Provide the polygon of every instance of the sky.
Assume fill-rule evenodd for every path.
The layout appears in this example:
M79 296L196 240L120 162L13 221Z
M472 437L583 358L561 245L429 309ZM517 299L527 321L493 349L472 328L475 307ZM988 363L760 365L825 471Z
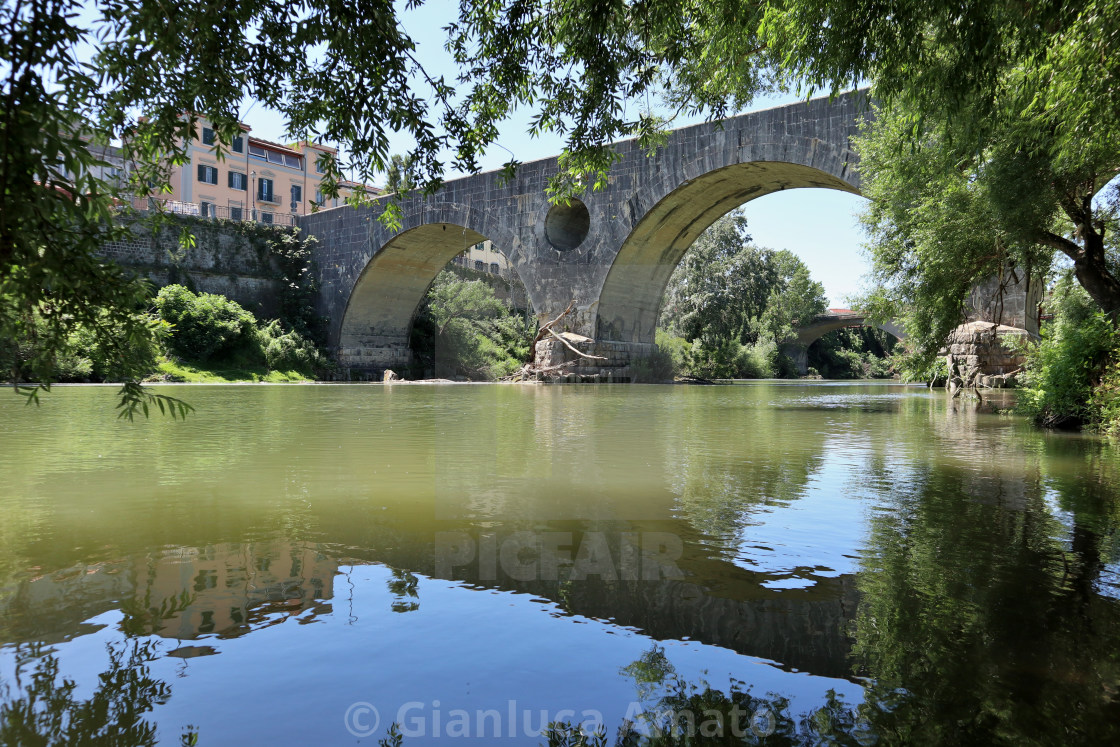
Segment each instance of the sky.
M862 250L863 236L856 216L866 202L862 197L827 189L795 189L764 196L745 205L749 230L756 244L775 249L790 249L806 263L815 279L823 283L831 307L847 307L848 298L861 290L861 279L870 267ZM457 3L446 0L433 0L407 11L399 0L397 4L403 26L417 44L416 55L431 76L443 75L449 82L456 77L454 65L443 47L444 29L458 11ZM555 136L534 139L528 133L529 111L518 113L500 127L499 147L492 147L481 162L483 170L498 169L512 157L523 163L560 154L563 146L562 138ZM245 101L240 118L252 127L254 136L277 141L286 141L284 121L279 115L252 101ZM757 100L747 111L795 102L795 96ZM406 153L412 141L401 135L393 141L393 152ZM680 118L675 126L685 126L703 121L703 117ZM457 174L450 172L444 178L454 178Z

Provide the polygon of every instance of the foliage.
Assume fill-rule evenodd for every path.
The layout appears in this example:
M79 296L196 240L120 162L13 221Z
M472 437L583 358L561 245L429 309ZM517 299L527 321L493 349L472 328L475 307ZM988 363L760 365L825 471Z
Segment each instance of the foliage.
M432 368L436 376L464 376L474 379L496 379L511 373L527 360L533 331L527 321L496 296L491 286L480 280L466 280L446 269L433 282L414 324L412 345L420 366Z
M846 379L887 378L892 375L892 364L890 358L898 341L892 336L871 326L852 329L841 329L825 334L808 348L808 364L826 379Z
M889 18L874 15L854 45L846 22L859 18L858 3L823 6L797 15L798 22L816 22L800 30L788 23L781 35L794 43L792 56L812 55L813 60L798 67L825 84L871 76L880 105L874 122L859 143L863 188L872 201L867 214L877 286L868 304L881 320L905 313L908 339L930 360L950 329L960 322L960 304L970 283L1009 271L1044 274L1056 253L1072 262L1075 277L1101 310L1114 316L1120 309L1120 283L1109 259L1108 230L1118 204L1116 188L1101 191L1120 169L1120 133L1108 125L1120 101L1114 82L1120 70L1120 39L1114 32L1118 15L1115 4L1094 0L1073 4L1026 4L1003 2L929 8L915 3L894 8Z
M414 160L411 155L402 156L395 153L391 158L386 173L386 183L385 190L389 193L401 193L409 191L416 187L416 178Z
M823 286L812 280L808 268L788 250L776 251L753 246L746 232L746 220L741 211L734 211L715 222L687 251L669 281L659 323L658 344L663 340L674 347L670 354L678 370L706 378L761 378L796 375L792 361L779 352L779 342L793 337L795 328L827 309Z
M1042 340L1028 347L1028 359L1023 375L1023 389L1019 394L1017 406L1020 411L1033 417L1039 424L1050 427L1072 427L1096 423L1116 411L1114 394L1118 336L1115 327L1083 289L1067 273L1062 275L1052 292L1053 319L1042 328ZM1093 390L1104 380L1105 386L1095 395Z
M250 347L255 341L254 329L256 321L254 315L224 296L206 293L196 294L180 285L168 285L159 291L155 303L162 318L173 326L168 345L172 351L187 358L204 361L214 357L226 357Z
M822 283L812 280L809 270L799 258L787 250L772 252L771 260L777 280L770 288L764 311L752 324L756 340L782 341L794 336L796 329L812 320L816 316L826 311L827 303Z
M872 289L857 305L876 320L902 320L911 346L929 365L951 330L965 321L965 302L973 285L994 276L1039 277L1048 271L1053 251L1023 237L1020 218L1000 213L1008 185L989 176L991 164L980 166L962 163L960 154L931 137L914 147L906 146L915 126L908 114L880 109L874 124L860 140L862 186L870 201L862 218L870 239L868 249L872 263ZM1007 177L1019 183L1026 177L1022 173ZM1022 199L1023 210L1032 203Z
M318 288L312 264L312 258L317 239L294 228L263 226L270 255L278 265L283 286L280 296L279 320L283 326L321 346L326 343L326 326L323 319L314 315L315 301Z
M719 219L694 242L674 271L667 286L662 307L660 326L692 341L706 335L719 340L732 339L743 342L749 340L751 320L759 316L765 308L770 289L779 281L776 270L769 261L771 252L751 246L745 215L739 210Z
M263 351L265 363L268 369L275 371L313 371L324 366L326 362L315 344L295 330L285 331L277 319L260 327L257 332L258 343Z
M91 133L87 127L88 103L100 94L99 83L76 58L76 49L88 34L75 25L77 4L66 0L41 0L31 3L5 3L0 9L0 70L4 70L0 111L0 214L0 341L27 354L8 356L7 380L36 382L30 387L17 387L33 400L53 382L59 359L70 355L71 339L81 328L98 350L116 350L124 383L119 398L126 417L149 402L175 406L177 414L187 410L175 399L143 392L136 385L143 364L124 352L151 342L157 331L146 314L138 313L148 294L144 283L97 257L98 247L123 235L125 228L112 222L113 190L93 173L102 163L89 147L89 137L104 145L104 133Z
M690 359L691 343L686 339L672 334L662 328L658 328L655 333L655 342L659 351L669 357L674 376L686 372L689 366Z
M295 330L285 330L278 320L259 325L254 315L235 302L216 294L196 294L179 285L170 285L161 289L155 301L161 316L174 327L167 341L169 350L191 362L203 364L213 361L229 364L234 368L249 369L262 365L267 371L300 372L309 373L324 366L325 361L313 342Z

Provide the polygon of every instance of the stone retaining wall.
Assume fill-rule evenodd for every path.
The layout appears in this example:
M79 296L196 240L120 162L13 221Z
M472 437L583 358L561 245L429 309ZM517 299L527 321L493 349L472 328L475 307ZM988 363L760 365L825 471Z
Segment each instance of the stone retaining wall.
M197 292L220 294L232 299L262 319L274 318L278 312L283 283L279 270L271 258L267 244L260 239L242 234L222 221L198 221L188 227L195 236L195 245L185 249L179 245L179 231L174 227L163 228L156 236L140 222L132 222L130 226L132 237L124 241L107 243L100 251L101 255L147 278L158 288L178 282Z

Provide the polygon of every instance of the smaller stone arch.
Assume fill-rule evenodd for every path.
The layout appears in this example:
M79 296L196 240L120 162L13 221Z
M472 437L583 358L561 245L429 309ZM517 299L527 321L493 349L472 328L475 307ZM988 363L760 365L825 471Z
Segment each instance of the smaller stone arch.
M826 334L839 329L858 326L870 326L890 334L900 341L905 340L905 332L897 323L890 321L885 323L871 322L863 314L845 309L830 309L827 313L819 315L808 324L798 329L795 338L782 343L781 352L793 360L800 374L805 375L808 371L807 353L810 346Z

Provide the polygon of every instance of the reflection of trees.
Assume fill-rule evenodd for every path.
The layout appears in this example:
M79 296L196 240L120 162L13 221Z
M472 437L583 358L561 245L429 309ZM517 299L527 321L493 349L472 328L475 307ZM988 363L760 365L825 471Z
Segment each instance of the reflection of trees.
M766 384L755 384L751 387L759 393L755 398L736 397L734 388L722 398L705 397L680 409L675 427L673 448L666 451L665 473L670 476L678 507L683 515L695 528L729 548L735 548L744 528L755 521L752 516L760 506L788 504L803 498L809 480L822 464L826 435L819 429L799 429L787 413L765 401L772 392ZM721 418L721 428L714 434L711 420L716 417Z
M970 471L944 467L919 473L896 493L894 508L875 515L858 583L862 598L855 625L855 662L872 678L867 698L885 706L871 710L873 728L893 743L984 743L1033 741L1050 734L1056 742L1115 743L1120 730L1120 611L1115 602L1091 591L1101 567L1101 527L1091 516L1075 514L1069 530L1048 510L1044 478L987 476L980 484Z
M781 745L870 745L878 741L867 719L868 706L847 704L831 690L826 693L824 704L802 713L793 713L788 699L772 694L760 696L743 689L740 681L732 680L727 691L712 687L708 682L689 682L679 675L660 647L655 646L621 671L634 680L642 709L631 718L624 719L613 740L609 740L604 726L592 732L587 724L576 724L569 721L552 723L543 736L550 747L607 747L682 747L686 745L729 745L752 744Z
M157 643L134 641L108 646L109 666L98 678L98 685L90 697L83 699L76 698L77 683L60 676L58 658L36 646L21 646L16 649L17 668L14 679L14 689L8 685L0 685L0 745L78 745L95 744L139 746L156 744L157 726L144 717L158 704L166 701L171 695L171 687L151 675L148 663L157 658ZM183 736L183 744L194 744L196 736L189 726Z
M388 589L395 596L391 606L392 611L400 613L419 610L418 577L408 570L392 568L392 579L387 582Z

